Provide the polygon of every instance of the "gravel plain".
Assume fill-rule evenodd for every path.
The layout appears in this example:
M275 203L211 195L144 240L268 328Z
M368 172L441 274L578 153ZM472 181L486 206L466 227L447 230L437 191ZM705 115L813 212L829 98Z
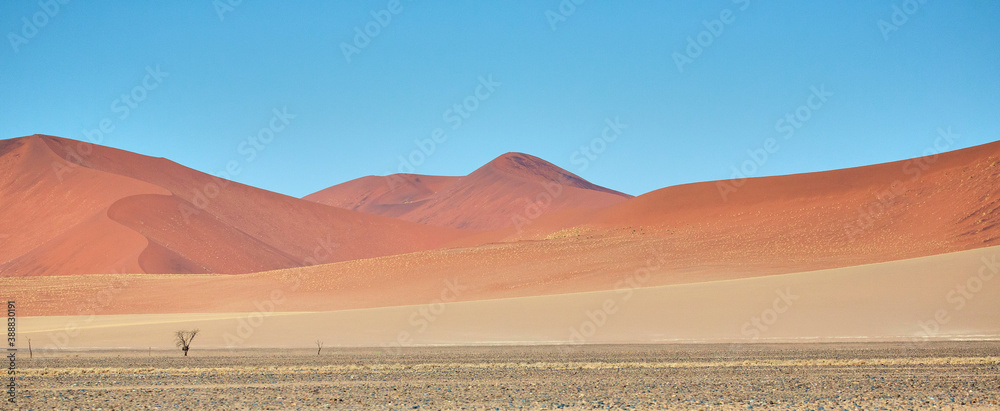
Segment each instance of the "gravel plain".
M318 357L315 349L200 350L194 345L188 358L176 351L95 351L35 353L33 358L18 357L16 409L526 409L983 409L1000 407L1000 342L941 342L915 346L898 343L836 344L753 344L452 347L410 348L392 353L373 348L325 348Z

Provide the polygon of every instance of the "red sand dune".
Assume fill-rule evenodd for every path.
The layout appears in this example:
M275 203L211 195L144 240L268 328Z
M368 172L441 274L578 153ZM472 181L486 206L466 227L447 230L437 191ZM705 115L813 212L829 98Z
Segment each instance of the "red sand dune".
M587 223L595 227L652 226L673 230L678 237L675 250L705 255L704 264L727 259L714 254L723 253L733 260L769 262L776 266L794 261L813 262L817 268L903 259L990 246L1000 245L1000 141L937 155L849 169L732 181L698 183L664 188L587 216Z
M0 188L0 232L8 235L0 252L0 276L17 276L124 272L131 273L242 273L395 254L433 248L466 234L459 231L411 223L390 218L325 206L224 180L160 158L153 158L97 145L48 136L37 135L0 141L0 173L5 183Z
M532 226L534 239L469 247L434 250L236 276L145 276L141 277L87 276L58 284L47 278L0 281L0 285L28 304L33 315L71 314L78 301L108 288L117 288L114 306L101 307L104 313L211 312L252 312L254 301L267 301L274 290L282 291L281 311L311 311L430 303L441 297L451 281L462 286L455 300L466 301L704 282L863 265L1000 245L1000 141L927 158L819 173L750 179L724 202L715 182L685 185L659 190L605 209L577 215L544 215ZM572 220L584 222L571 227L558 229ZM124 287L108 286L112 281L127 281Z
M565 210L594 210L623 202L631 196L593 184L540 158L520 153L506 153L464 177L446 177L400 174L383 177L368 176L332 187L304 197L304 199L345 208L401 218L405 220L432 225L464 229L491 230L524 225L543 213Z

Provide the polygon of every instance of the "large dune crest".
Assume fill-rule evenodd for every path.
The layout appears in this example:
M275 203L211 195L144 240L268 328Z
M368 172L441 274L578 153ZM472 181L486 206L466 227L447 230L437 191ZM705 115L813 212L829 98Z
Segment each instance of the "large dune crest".
M380 216L340 209L281 195L208 175L160 158L153 158L93 144L49 136L37 135L0 142L0 172L6 182L0 188L0 211L5 217L0 223L0 232L12 233L0 254L0 276L125 273L244 273L395 254L434 248L465 234L459 231L411 223Z

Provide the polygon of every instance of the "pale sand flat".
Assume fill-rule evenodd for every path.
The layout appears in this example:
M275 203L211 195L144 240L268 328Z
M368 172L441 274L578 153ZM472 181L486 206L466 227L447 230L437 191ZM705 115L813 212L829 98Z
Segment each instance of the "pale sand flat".
M1000 246L892 262L793 274L635 289L424 305L307 313L281 312L262 316L258 313L164 314L18 318L18 341L23 344L31 337L35 349L62 346L68 348L170 348L174 330L199 328L203 331L193 347L207 348L242 347L309 347L317 338L330 346L369 346L499 344L706 342L803 341L904 341L928 339L1000 339L1000 280L993 270L1000 257ZM61 331L69 325L78 327L76 331ZM269 302L262 301L261 306L268 310ZM752 321L760 317L760 327Z

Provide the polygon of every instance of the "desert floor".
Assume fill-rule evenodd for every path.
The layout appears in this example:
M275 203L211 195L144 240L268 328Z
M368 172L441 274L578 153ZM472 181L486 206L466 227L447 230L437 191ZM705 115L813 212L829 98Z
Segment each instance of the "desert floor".
M515 346L406 348L396 352L362 348L327 348L318 356L315 350L248 349L235 351L199 349L195 343L189 357L181 357L179 351L93 351L63 352L18 359L17 409L61 408L110 409L173 408L182 409L302 409L325 408L428 409L592 409L742 409L755 408L830 409L929 408L973 409L1000 407L1000 342L931 342L918 345L895 343Z

